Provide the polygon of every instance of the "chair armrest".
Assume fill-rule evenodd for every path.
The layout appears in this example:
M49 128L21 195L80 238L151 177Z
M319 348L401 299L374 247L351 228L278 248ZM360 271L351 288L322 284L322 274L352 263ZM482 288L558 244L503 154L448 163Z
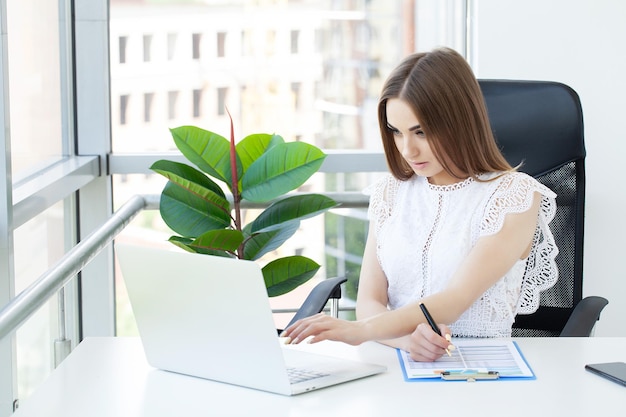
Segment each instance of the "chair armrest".
M560 337L589 337L597 320L599 319L601 311L608 304L608 300L602 297L594 296L590 296L582 299L575 307L560 335Z
M291 320L286 327L288 327L299 320L321 312L327 304L328 300L332 298L337 299L341 298L341 284L347 281L347 278L343 277L336 277L323 280L315 286Z

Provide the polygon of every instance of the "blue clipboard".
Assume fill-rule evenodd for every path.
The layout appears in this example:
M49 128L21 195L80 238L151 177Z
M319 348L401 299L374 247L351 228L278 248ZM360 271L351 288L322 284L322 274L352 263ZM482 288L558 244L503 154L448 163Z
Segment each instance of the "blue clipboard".
M416 362L411 360L407 353L400 349L396 349L405 382L437 382L460 381L530 380L535 380L536 376L516 342L509 339L455 339L454 343L457 349L453 350L453 357L449 358L445 356L434 362ZM475 361L475 357L480 357L480 361Z

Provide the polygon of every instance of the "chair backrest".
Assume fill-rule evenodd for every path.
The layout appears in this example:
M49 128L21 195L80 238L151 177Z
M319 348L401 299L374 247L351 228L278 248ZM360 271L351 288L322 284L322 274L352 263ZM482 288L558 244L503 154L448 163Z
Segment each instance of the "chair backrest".
M560 253L556 259L560 277L554 287L542 293L539 310L534 314L517 316L512 336L558 336L575 306L582 299L585 183L585 153L582 111L578 95L569 86L554 82L493 80L479 80L484 95L493 131L506 158L514 166L523 163L519 170L530 174L551 189L557 194L557 212L551 226Z

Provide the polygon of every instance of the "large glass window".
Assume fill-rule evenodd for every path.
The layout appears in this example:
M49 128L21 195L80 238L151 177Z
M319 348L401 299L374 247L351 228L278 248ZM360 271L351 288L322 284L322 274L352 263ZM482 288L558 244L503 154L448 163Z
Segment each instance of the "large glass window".
M113 153L135 155L176 150L168 129L185 124L193 124L229 136L227 108L233 117L236 138L257 132L276 132L288 140L307 141L332 152L351 149L380 151L374 108L382 81L403 55L418 49L425 38L434 45L449 44L448 39L424 36L418 26L447 21L440 16L464 1L413 0L407 1L369 0L131 0L89 1L70 11L72 0L6 0L6 21L8 92L12 161L12 177L19 186L35 176L44 168L74 154L74 100L85 100L86 85L78 75L74 95L71 72L75 67L80 74L97 74L105 90L108 78L99 74L106 65L81 49L81 41L110 48L110 115L100 108L85 117L97 114L95 125L106 119L93 138L81 131L79 149L106 157L108 124L110 116ZM308 221L283 250L308 255L325 265L319 276L346 275L351 279L345 295L354 299L367 223L364 209L342 209ZM74 208L70 197L37 214L14 231L15 292L19 292L46 271L74 242ZM53 366L51 344L56 336L58 298L54 297L16 333L20 397L24 398ZM160 194L166 180L146 173L139 163L131 173L114 176L114 205L115 209L136 193ZM156 211L146 211L136 218L120 238L148 244L165 245L170 233ZM303 191L359 191L372 181L372 173L333 173L316 175ZM118 334L133 334L132 315L125 300L123 283L118 281ZM285 299L273 300L277 308L298 306L311 287L304 286ZM109 24L101 26L95 16L109 6ZM83 34L71 40L72 22ZM98 39L107 29L110 39ZM447 26L436 33L450 34ZM90 123L80 120L79 129ZM78 55L74 66L74 45Z
M289 141L305 141L327 150L358 149L381 152L376 116L377 97L385 77L404 55L418 49L420 38L445 46L456 39L417 35L417 21L439 21L446 26L443 16L465 2L363 0L217 1L166 1L137 3L111 0L110 39L128 36L128 44L139 43L148 35L152 36L154 50L168 51L162 56L155 54L150 62L141 61L141 50L127 49L126 63L111 59L111 94L113 102L121 96L135 97L154 93L153 116L149 122L130 107L124 124L112 123L113 151L133 154L147 151L166 152L176 150L168 129L190 123L229 137L228 113L232 114L236 139L257 132L278 133ZM367 224L364 209L335 210L325 217L307 222L284 250L315 253L312 257L325 265L320 277L341 274L350 277L347 297L355 297ZM306 191L360 191L373 181L372 174L317 174L306 187ZM117 207L138 190L159 194L165 181L156 175L130 175L114 179L114 198ZM158 212L151 212L133 223L131 238L136 240L145 230L146 244L160 244L171 234L160 219ZM311 288L305 286L285 300L271 300L277 308L292 308L298 305ZM133 327L123 323L125 307L118 305L118 330ZM463 28L439 29L438 34L463 33ZM118 303L125 299L122 281L118 285ZM111 50L112 57L119 55L119 51Z

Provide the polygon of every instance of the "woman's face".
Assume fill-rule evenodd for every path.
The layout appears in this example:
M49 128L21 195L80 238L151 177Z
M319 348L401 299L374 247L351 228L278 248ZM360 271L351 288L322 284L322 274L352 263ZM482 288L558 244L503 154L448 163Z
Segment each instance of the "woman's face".
M388 127L393 133L395 144L399 152L415 173L421 176L427 177L431 184L440 185L447 185L459 182L458 178L452 176L445 171L442 165L431 150L429 143L421 127L419 121L408 104L403 99L389 99L386 104L386 114Z

